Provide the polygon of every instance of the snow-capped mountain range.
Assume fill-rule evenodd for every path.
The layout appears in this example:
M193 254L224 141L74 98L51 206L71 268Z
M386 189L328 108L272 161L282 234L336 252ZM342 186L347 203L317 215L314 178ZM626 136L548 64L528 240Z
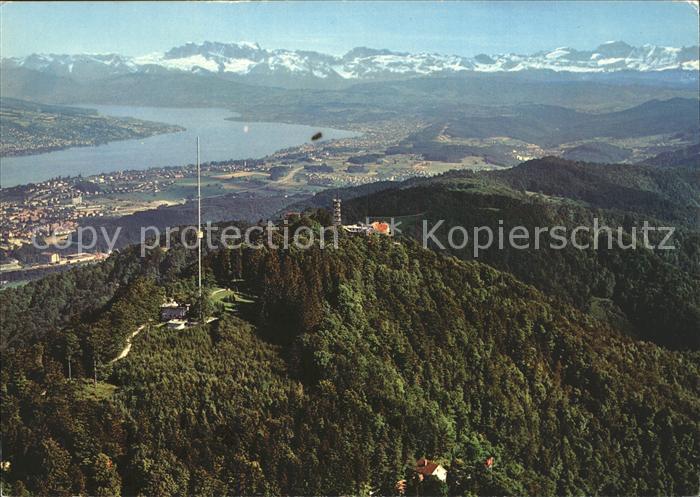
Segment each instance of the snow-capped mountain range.
M231 43L205 42L200 44L190 43L163 52L134 57L128 57L115 54L99 55L73 55L35 54L20 58L7 58L2 61L4 67L21 67L73 78L97 78L128 73L172 71L239 76L283 77L290 76L309 78L345 80L370 80L467 72L514 72L530 70L549 70L559 72L594 73L607 73L623 71L647 72L673 70L699 71L699 46L679 48L648 45L637 47L618 41L605 43L590 51L584 51L563 47L527 55L508 54L492 55L481 54L473 57L427 53L404 53L360 47L339 56L310 51L278 49L270 50L248 42Z

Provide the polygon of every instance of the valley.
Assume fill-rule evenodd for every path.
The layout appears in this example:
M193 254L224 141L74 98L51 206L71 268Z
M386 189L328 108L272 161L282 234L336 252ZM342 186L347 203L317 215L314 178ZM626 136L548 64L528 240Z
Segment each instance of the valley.
M530 159L552 155L576 160L624 163L642 162L695 145L700 129L697 117L698 99L677 98L653 101L621 111L598 113L548 105L524 105L421 111L414 117L378 119L367 114L360 122L346 122L347 131L307 126L244 122L219 109L170 109L99 106L99 111L122 118L132 115L186 126L186 131L139 140L131 140L93 148L80 148L33 157L3 158L4 257L15 258L9 251L28 243L32 236L69 232L90 218L116 218L162 206L187 204L194 192L193 164L183 165L189 156L192 161L194 136L202 135L204 156L204 197L226 196L232 198L254 192L260 195L311 195L322 189L434 175L453 169L489 169L513 166ZM33 185L8 188L14 182L54 176L58 169L74 176ZM311 144L310 136L320 129L325 140ZM128 165L142 170L119 171Z

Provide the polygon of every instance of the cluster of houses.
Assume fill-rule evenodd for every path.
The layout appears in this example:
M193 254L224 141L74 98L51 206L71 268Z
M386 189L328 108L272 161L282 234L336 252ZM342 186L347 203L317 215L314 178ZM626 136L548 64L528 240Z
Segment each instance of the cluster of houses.
M51 252L41 252L38 257L38 262L41 264L69 264L91 262L105 259L108 254L98 252L92 253L83 252L64 255L62 257L59 253Z
M342 223L342 214L341 207L342 201L339 197L333 198L333 225L337 228L341 228L347 233L355 235L369 235L376 234L388 236L392 236L393 235L390 224L382 221L377 221L364 223L360 222L354 224L346 225Z
M388 222L376 221L371 223L359 223L348 225L342 225L343 230L350 234L359 235L357 234L365 235L380 234L378 235L392 236L391 228Z

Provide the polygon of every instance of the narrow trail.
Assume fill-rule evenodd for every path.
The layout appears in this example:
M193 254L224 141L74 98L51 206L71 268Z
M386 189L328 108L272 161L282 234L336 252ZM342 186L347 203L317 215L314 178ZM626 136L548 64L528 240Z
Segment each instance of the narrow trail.
M132 346L132 342L133 338L137 335L144 329L146 325L145 324L140 326L127 338L127 342L124 348L117 357L111 360L110 364L115 362L124 358L128 355L130 351Z

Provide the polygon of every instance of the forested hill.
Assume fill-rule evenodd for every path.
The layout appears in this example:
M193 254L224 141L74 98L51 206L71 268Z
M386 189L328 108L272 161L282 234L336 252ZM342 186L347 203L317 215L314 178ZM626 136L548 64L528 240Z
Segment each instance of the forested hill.
M330 207L332 198L336 195L343 199L365 199L372 194L393 190L403 190L415 187L447 186L452 189L468 189L477 193L497 193L512 197L536 194L567 198L587 207L628 212L696 229L700 228L700 148L692 146L672 153L661 154L644 164L602 164L581 162L552 157L530 160L510 169L474 172L469 170L455 170L429 178L414 178L399 182L382 182L353 187L322 191L310 199L287 208Z
M515 249L506 242L502 249L495 245L478 253L478 260L504 271L634 336L673 348L700 349L700 232L697 228L700 214L700 180L698 169L584 164L556 159L544 159L525 163L511 170L485 173L453 172L441 176L386 185L384 190L363 194L363 187L339 191L347 200L343 206L346 223L368 217L396 218L404 235L423 240L423 221L431 228L444 221L435 234L446 248L446 253L468 260L474 259L473 228L487 226L496 234L501 227L506 234L512 227L525 226L532 235L538 227L565 226L569 233L578 226L586 226L592 230L594 221L613 229L613 243L609 249L607 232L601 232L598 251L593 248L591 232L581 234L581 243L591 243L589 248L581 250L569 244L564 250L551 249L548 235L543 236L539 248L534 248L534 241L527 250ZM637 228L637 238L641 239L641 228L646 219L653 226L676 226L673 238L674 250L623 250L617 244L617 229L621 230L628 245L633 228ZM470 235L465 247L451 250L446 238L452 226L464 227ZM334 192L328 192L315 201L330 198ZM429 247L441 249L430 241ZM658 233L651 237L659 242Z
M700 143L677 150L665 152L663 152L645 161L645 164L664 167L687 166L696 168L700 168Z
M1 130L0 145L0 155L5 156L37 154L71 147L97 145L113 141L147 137L158 134L182 131L180 126L131 118L119 118L98 115L97 110L44 104L11 98L2 97L0 101Z
M0 293L5 341L2 374L3 459L11 464L1 476L14 495L26 490L38 495L292 495L393 494L396 480L407 478L410 495L570 495L689 495L698 489L699 429L698 353L669 351L628 337L519 281L480 262L464 262L388 238L344 238L338 250L223 250L205 255L206 285L233 288L248 298L214 312L220 320L177 332L150 326L135 339L129 356L113 364L108 363L136 326L155 319L163 294L180 298L193 290L195 257L181 248L155 249L142 259L129 249L94 267L71 271ZM413 480L412 466L421 455L440 461L448 470L448 482ZM98 388L84 381L97 366ZM483 467L488 456L496 459L492 471ZM74 381L66 380L69 357Z
M551 157L529 161L507 170L491 173L497 180L515 189L560 196L582 201L596 207L631 211L700 228L700 168L691 166L700 164L699 150L691 148L683 155L686 166L663 169L648 166L597 164L568 161Z

